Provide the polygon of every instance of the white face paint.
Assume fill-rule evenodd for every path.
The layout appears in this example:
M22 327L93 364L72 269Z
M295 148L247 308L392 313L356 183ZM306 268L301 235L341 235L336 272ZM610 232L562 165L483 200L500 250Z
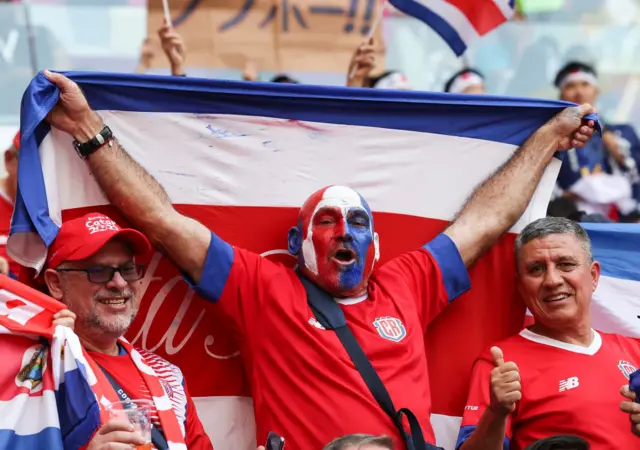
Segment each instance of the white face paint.
M316 206L310 218L307 235L303 241L302 246L302 252L306 268L315 275L318 275L316 251L313 242L313 220L317 212L324 207L336 207L341 211L343 219L346 223L348 212L354 208L366 209L362 202L360 195L354 189L344 186L338 186L328 187L324 192L322 198ZM376 262L379 258L378 236L374 235L375 255ZM370 224L370 228L373 232L373 222L371 219Z

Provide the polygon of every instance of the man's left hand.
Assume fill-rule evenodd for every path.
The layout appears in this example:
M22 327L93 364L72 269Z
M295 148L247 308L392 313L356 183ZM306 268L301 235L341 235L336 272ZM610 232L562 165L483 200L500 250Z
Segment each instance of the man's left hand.
M557 150L568 150L572 148L582 148L592 136L595 126L595 121L591 120L585 121L583 118L588 115L595 113L595 109L589 104L584 104L579 106L567 108L558 114L546 124L543 128L547 128L555 136L558 141Z
M621 394L628 399L620 403L620 408L623 412L628 413L630 418L631 424L631 432L640 438L640 404L635 403L636 398L636 394L630 390L629 385L624 385L621 389Z
M73 312L67 309L64 309L54 314L53 319L53 326L65 326L74 329L74 327L76 316Z

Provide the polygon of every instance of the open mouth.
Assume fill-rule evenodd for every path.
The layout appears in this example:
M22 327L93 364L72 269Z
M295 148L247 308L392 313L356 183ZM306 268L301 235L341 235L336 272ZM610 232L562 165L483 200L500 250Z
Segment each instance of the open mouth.
M333 257L334 260L340 264L350 264L356 262L357 258L355 252L351 249L346 248L342 248L337 250Z

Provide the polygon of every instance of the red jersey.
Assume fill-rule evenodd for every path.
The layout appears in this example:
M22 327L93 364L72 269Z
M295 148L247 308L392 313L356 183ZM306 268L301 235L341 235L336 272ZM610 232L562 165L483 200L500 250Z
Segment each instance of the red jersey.
M394 437L399 449L404 448L400 435L391 420L378 405L334 332L323 328L308 305L304 288L293 270L245 250L234 248L213 234L201 281L197 289L200 295L217 303L231 321L240 338L241 351L252 388L257 428L257 442L265 442L269 430L284 436L289 450L319 449L336 437L353 433L386 434ZM369 281L367 297L339 301L350 328L383 381L397 409L407 407L415 413L422 426L426 440L433 443L435 439L430 422L430 390L424 344L424 334L427 326L449 302L470 287L468 275L455 244L445 235L440 235L423 248L394 258L374 271Z
M179 424L185 436L185 443L188 449L203 450L212 450L213 446L198 417L195 406L187 390L181 371L174 365L154 354L141 349L137 349L154 371L158 377L171 402ZM152 400L150 393L130 355L123 351L117 356L93 352L89 352L95 361L111 375L124 390L131 399L139 399ZM162 430L155 407L152 412L153 425Z
M640 366L640 341L618 335L595 332L593 343L587 348L562 342L542 336L525 329L516 335L496 344L504 352L505 362L514 361L517 365L521 376L522 398L509 418L505 440L505 448L520 450L540 439L556 435L567 434L579 436L588 441L592 450L614 450L640 448L640 439L632 434L628 415L619 410L619 403L625 399L620 393L621 386L629 383L629 375ZM489 403L489 382L491 370L495 367L488 350L475 362L468 400L463 417L457 448L470 436Z
M6 258L9 263L9 269L12 274L18 277L20 269L20 265L12 260L6 253L6 246L10 231L10 227L14 206L12 202L8 198L5 193L0 190L0 257Z

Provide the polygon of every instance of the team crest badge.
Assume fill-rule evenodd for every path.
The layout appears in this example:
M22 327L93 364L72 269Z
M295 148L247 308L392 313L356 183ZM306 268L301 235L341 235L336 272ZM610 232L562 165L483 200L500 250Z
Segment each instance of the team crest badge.
M628 381L630 379L630 375L637 370L635 366L631 363L627 361L620 360L618 366L618 367L626 378L627 378Z
M46 360L47 358L45 346L36 346L27 350L23 356L23 366L22 368L16 377L16 385L26 387L33 391L40 391L44 371L46 368Z
M380 336L385 339L395 342L399 342L406 337L406 328L400 320L393 317L387 316L385 317L376 318L373 323Z

